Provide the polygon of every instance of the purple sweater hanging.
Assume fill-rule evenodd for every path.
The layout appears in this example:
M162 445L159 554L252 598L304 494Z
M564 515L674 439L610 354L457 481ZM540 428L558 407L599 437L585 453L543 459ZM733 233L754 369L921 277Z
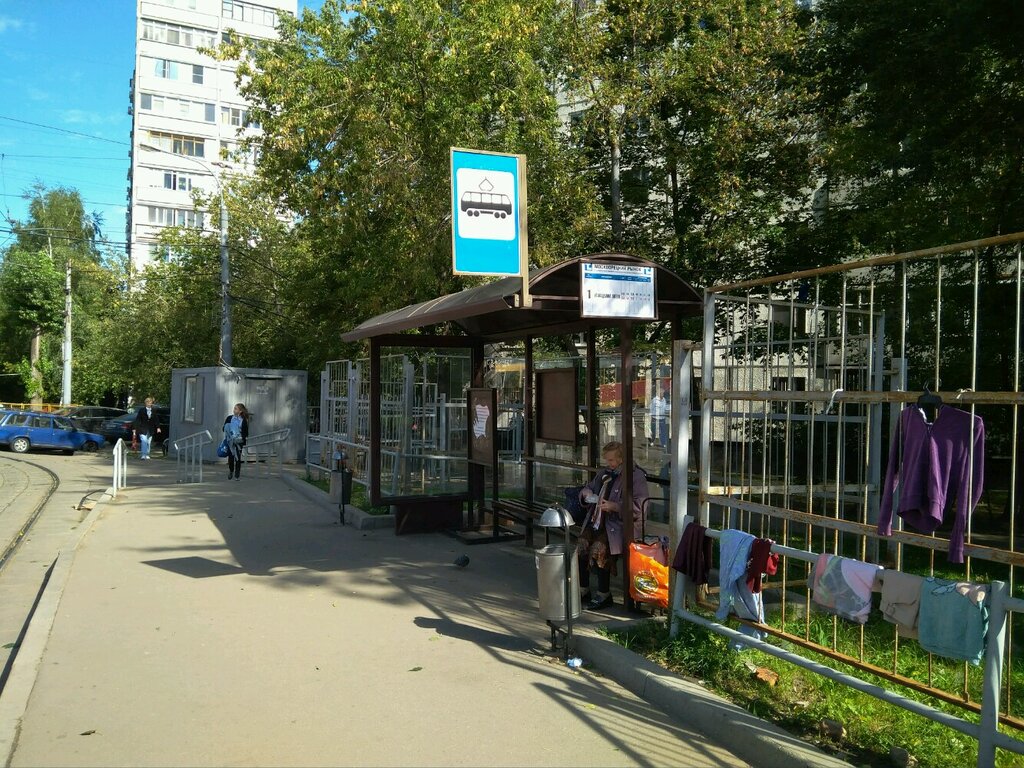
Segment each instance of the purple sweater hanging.
M894 493L899 485L897 514L911 527L920 532L932 533L941 525L947 502L956 496L956 515L950 537L948 560L955 563L963 563L963 547L968 518L980 499L983 485L984 451L984 425L981 418L957 408L942 406L933 423L929 423L919 407L908 407L903 410L898 431L893 437L880 507L878 533L885 536L891 535L894 510ZM971 450L973 436L973 470Z

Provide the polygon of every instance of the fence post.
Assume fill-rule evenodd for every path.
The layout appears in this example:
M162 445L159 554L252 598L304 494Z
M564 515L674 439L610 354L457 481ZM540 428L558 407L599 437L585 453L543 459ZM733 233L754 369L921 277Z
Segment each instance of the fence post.
M995 768L995 737L997 733L999 712L999 704L1005 644L1007 584L1001 581L993 581L990 586L989 621L987 633L981 715L979 730L977 767L982 768Z

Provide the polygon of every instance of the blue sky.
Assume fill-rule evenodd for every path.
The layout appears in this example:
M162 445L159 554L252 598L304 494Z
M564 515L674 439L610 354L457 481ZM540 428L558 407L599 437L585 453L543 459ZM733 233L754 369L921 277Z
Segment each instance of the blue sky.
M48 187L65 186L80 190L87 210L102 214L105 234L113 243L124 241L126 184L131 119L128 113L129 82L134 64L135 0L0 0L0 220L0 249L9 241L10 219L25 220L28 206L22 195L38 180ZM299 9L319 9L324 0L298 0Z

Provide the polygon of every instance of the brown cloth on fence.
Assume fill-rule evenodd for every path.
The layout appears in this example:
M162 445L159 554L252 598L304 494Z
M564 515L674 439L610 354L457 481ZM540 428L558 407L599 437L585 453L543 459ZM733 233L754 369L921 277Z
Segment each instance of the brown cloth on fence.
M752 593L760 593L762 588L762 574L772 575L776 574L779 560L779 555L770 551L774 542L769 539L758 538L752 543L750 557L747 565L746 582Z
M692 521L684 531L671 566L683 574L693 583L697 586L707 584L712 560L712 540L706 536L706 528Z

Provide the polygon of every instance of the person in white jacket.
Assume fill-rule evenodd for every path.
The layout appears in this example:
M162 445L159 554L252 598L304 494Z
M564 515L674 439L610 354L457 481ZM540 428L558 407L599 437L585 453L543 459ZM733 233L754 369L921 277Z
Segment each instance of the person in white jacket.
M656 439L664 450L668 448L668 422L671 412L671 406L668 393L659 391L651 401L650 410L652 441Z

